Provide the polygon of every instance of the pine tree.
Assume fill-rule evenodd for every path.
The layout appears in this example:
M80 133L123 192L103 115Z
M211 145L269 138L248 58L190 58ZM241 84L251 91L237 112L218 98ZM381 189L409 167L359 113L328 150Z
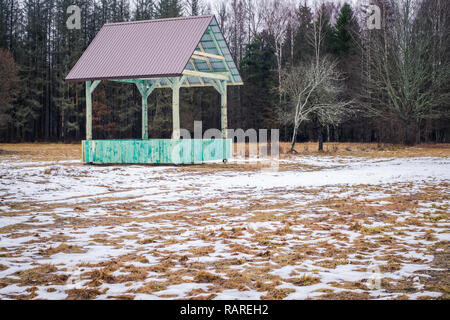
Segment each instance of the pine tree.
M330 3L322 3L317 13L318 17L317 17L316 21L320 21L322 25L322 29L323 37L322 45L320 49L322 54L326 54L331 52L331 50L333 39L333 28L331 24L331 10L332 8Z
M359 62L359 58L360 54L357 43L360 33L358 24L354 16L353 10L349 4L345 3L341 9L335 25L332 29L332 35L330 43L330 51L339 59L339 70L343 73L345 80L345 87L344 94L346 99L356 98L358 94L357 92L361 90L361 66Z
M110 10L111 12L111 22L120 22L129 21L130 17L130 15L129 0L111 0Z
M348 53L353 44L352 32L356 31L357 27L357 23L350 5L346 2L341 9L334 28L332 32L332 38L330 46L333 53L339 55Z
M182 16L183 5L182 4L180 0L160 0L158 8L157 13L158 18L165 18L178 17Z
M56 0L55 23L55 34L53 48L53 71L55 79L55 84L53 92L56 108L54 117L58 119L59 129L56 134L64 141L71 141L73 136L76 140L81 138L81 126L84 115L82 104L84 101L84 90L83 83L66 83L64 79L83 52L85 39L83 30L75 29L68 29L66 25L67 16L66 11L67 7L74 4L73 0ZM79 0L76 4L81 7L86 4ZM89 14L89 10L85 10L85 20ZM86 21L83 21L82 25L86 26Z
M199 0L191 0L189 1L188 1L190 9L190 10L189 14L193 16L198 16L199 14L200 9L199 6Z
M21 13L18 0L0 0L0 48L5 48L14 53L15 53L18 44L17 42L19 35Z
M8 129L12 122L12 103L15 98L17 91L18 93L19 85L18 68L10 52L4 49L0 49L0 130Z
M52 1L42 0L26 0L24 3L24 11L26 24L25 28L24 43L23 47L24 51L24 60L20 67L20 72L23 88L18 100L15 116L15 123L21 133L21 137L33 140L40 137L48 137L47 126L48 117L50 110L51 99L49 95L50 68L49 63L49 31L51 27L50 21L53 5Z
M135 0L135 3L134 20L138 21L139 20L149 20L154 18L155 16L155 1L153 0Z
M295 31L294 62L303 61L310 58L314 53L309 43L308 36L312 31L313 25L313 14L309 6L305 2L299 5L297 12L297 18L299 22L296 32Z
M245 84L243 91L244 100L242 105L248 110L243 110L247 121L243 127L261 128L274 127L275 111L273 106L276 99L272 93L272 89L276 84L276 75L273 70L276 70L276 60L274 51L268 43L263 37L257 37L247 47L241 63L240 68Z

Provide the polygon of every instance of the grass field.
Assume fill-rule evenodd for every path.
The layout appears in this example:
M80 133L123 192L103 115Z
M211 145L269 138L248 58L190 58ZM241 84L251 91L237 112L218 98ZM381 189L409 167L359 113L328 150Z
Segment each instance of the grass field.
M278 168L268 167L266 161L247 161L238 157L226 164L221 163L187 166L82 166L80 145L48 144L0 144L0 299L354 299L449 299L450 241L449 217L450 193L450 145L421 145L412 147L372 144L325 144L325 152L317 153L317 143L297 144L298 155L286 154L289 144L281 144Z

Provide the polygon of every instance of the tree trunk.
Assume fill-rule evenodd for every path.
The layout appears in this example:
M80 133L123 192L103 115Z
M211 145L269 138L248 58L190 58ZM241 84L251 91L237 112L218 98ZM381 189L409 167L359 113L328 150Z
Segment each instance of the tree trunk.
M65 121L64 110L62 110L61 115L61 131L62 141L65 143L66 142L65 137Z
M294 147L295 147L296 139L298 128L299 127L294 126L294 130L292 138L291 145L289 152L295 152Z
M322 127L319 126L318 129L318 151L321 152L323 151L323 134Z
M405 129L405 134L404 141L405 145L414 145L415 139L414 133L411 134L410 129L411 125L415 123L410 121L408 121L404 123Z
M409 144L409 124L408 122L404 122L404 144L407 145Z
M421 140L421 132L420 130L421 124L420 120L417 120L415 124L416 124L416 135L415 142L416 144L420 144Z

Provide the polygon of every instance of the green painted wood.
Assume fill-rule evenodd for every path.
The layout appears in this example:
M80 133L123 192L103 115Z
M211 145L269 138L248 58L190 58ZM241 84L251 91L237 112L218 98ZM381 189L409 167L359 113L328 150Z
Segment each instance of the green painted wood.
M182 164L199 163L227 159L231 158L231 153L232 139L214 139L210 140L190 139L176 140L178 139L151 139L149 140L86 140L82 142L82 154L84 163L115 164Z
M227 139L228 120L227 115L227 81L220 81L220 85L221 93L220 91L221 97L221 121L222 137L223 139Z
M91 88L92 82L90 81L86 81L86 140L92 140L92 93Z
M92 140L92 94L96 87L100 84L101 80L97 80L93 82L91 81L86 81L86 140Z
M148 96L142 96L142 139L147 140L148 138Z
M142 134L141 136L143 140L148 140L148 99L151 94L156 88L160 82L159 78L153 81L145 80L140 80L134 79L135 83L141 95L142 99L141 98L142 104Z
M172 111L173 125L173 129L172 138L175 139L180 139L180 129L179 102L179 91L180 93L181 82L179 78L173 78L172 83Z
M92 94L98 85L100 84L101 80L97 80L93 81L90 87L90 93Z

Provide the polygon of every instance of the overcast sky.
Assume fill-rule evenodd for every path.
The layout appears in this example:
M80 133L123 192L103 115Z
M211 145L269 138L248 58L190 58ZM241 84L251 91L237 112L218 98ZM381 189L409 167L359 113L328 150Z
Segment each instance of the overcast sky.
M346 2L349 3L356 9L356 5L357 6L364 3L368 4L372 1L368 0L306 0L307 1L306 2L309 6L314 7L315 4L319 4L323 2L330 2L336 4L341 4L341 5ZM216 14L220 4L224 0L202 0L205 4L209 3L213 14ZM292 1L298 3L296 4L303 3L305 0L290 0ZM225 0L229 3L233 0ZM259 0L255 0L256 3Z
M359 2L361 2L361 0L326 0L324 1L327 2L332 2L337 4L347 2L353 4L353 5ZM215 6L219 3L223 1L224 0L203 0L204 2L208 2L210 3L212 8L214 9ZM323 2L324 0L307 0L306 1L308 4L319 3ZM296 2L300 3L300 1L303 3L305 0L299 0Z

